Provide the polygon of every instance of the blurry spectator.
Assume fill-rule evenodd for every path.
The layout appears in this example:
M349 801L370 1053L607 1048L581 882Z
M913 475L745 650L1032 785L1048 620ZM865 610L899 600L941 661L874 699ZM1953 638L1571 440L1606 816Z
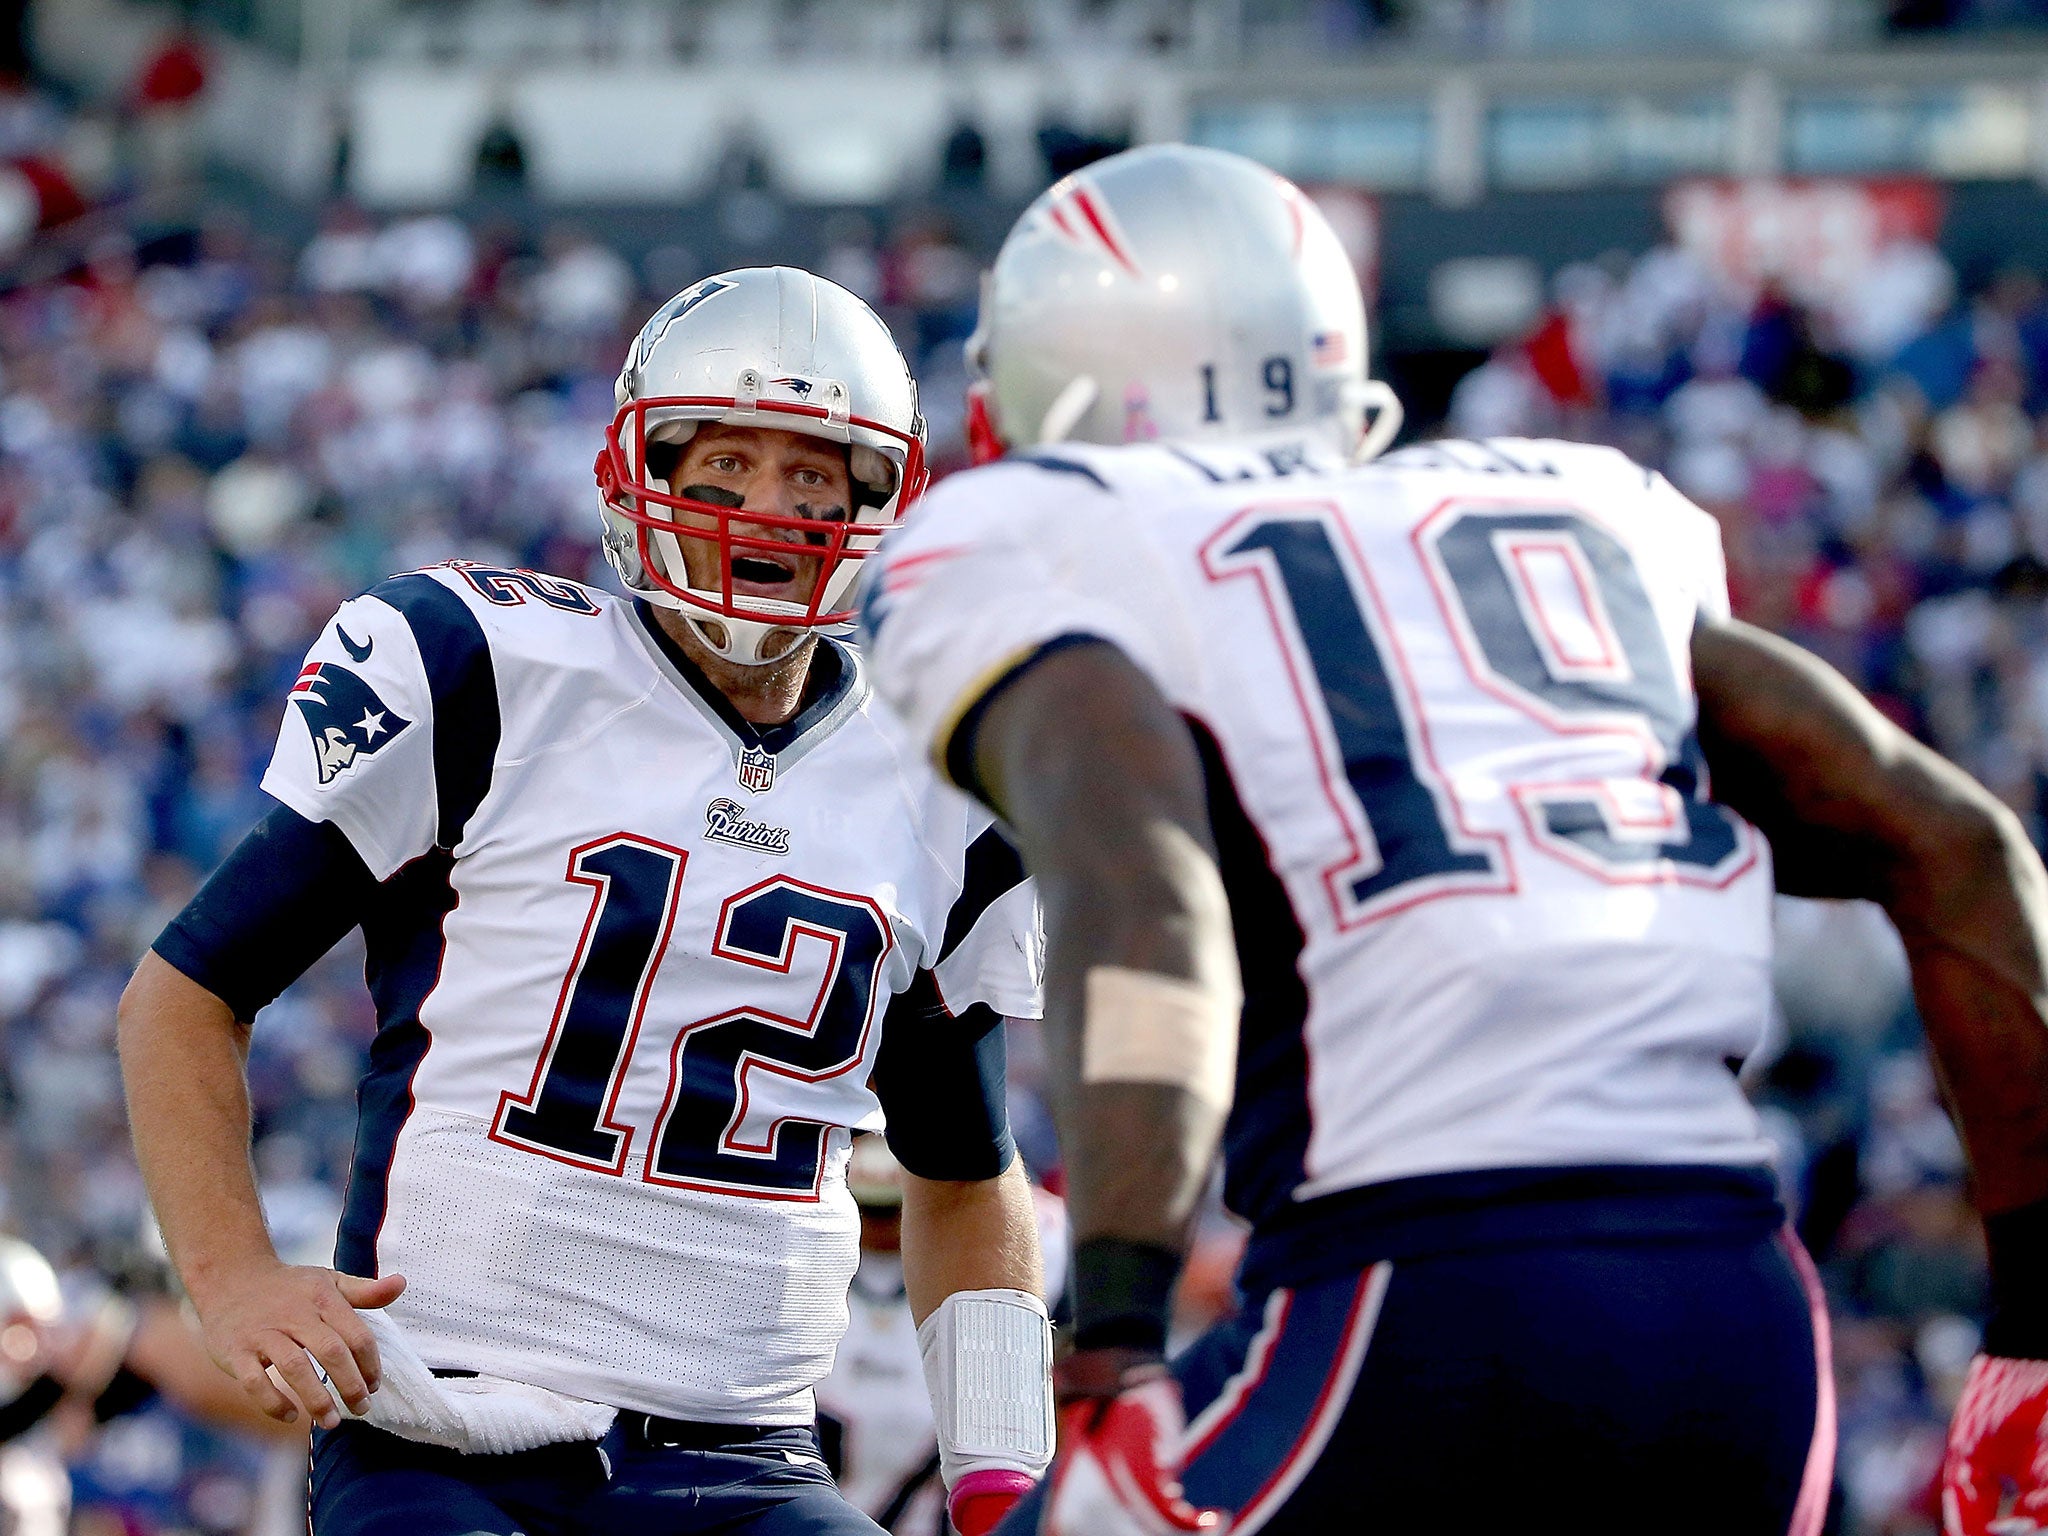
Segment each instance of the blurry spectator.
M1888 243L1878 251L1853 284L1845 284L1830 306L1839 334L1848 352L1866 365L1888 365L1906 343L1920 334L1950 309L1957 291L1953 268L1937 249L1922 241L1902 238Z
M1129 132L1101 132L1084 130L1059 115L1050 115L1038 130L1036 138L1048 178L1055 180L1129 147L1132 140Z
M910 319L917 355L925 355L951 343L964 340L973 328L980 267L945 216L934 213L919 213L907 218L882 258L882 283L885 302Z
M986 180L988 150L985 138L972 121L962 118L943 141L938 185L944 191L973 192L981 190Z
M544 265L533 281L530 295L534 318L546 329L574 335L608 336L619 329L637 294L631 268L614 252L571 226L559 225L549 231L544 247Z
M1499 436L1547 436L1546 424L1554 413L1552 399L1542 382L1525 347L1517 345L1498 349L1486 362L1463 377L1453 390L1449 408L1449 426L1454 436L1471 439Z
M247 557L275 545L289 527L307 512L310 498L304 481L293 469L264 450L256 449L223 468L214 478L208 494L208 521L217 540L230 553Z
M2002 357L1989 357L1975 365L1964 398L1937 415L1932 426L1931 447L1948 485L1974 500L2004 495L2034 446L2034 426L2021 406L2026 384L2016 363Z
M872 221L859 213L838 213L824 225L824 253L818 269L821 274L873 305L882 300L882 270L877 248L877 235Z
M204 45L196 32L182 25L166 35L144 59L131 92L143 166L149 180L160 184L181 185L190 180L198 168L198 116L200 100L208 84L209 67Z
M316 292L367 291L375 287L379 279L375 225L360 209L345 200L330 204L323 212L320 230L301 253L298 270L301 283Z
M371 263L382 287L415 308L428 311L448 305L465 292L472 276L475 253L470 234L458 220L446 215L426 215L391 224L372 244Z
M518 193L524 190L528 176L528 162L524 142L511 122L501 114L493 118L486 126L479 140L474 159L474 187L479 194L487 196Z

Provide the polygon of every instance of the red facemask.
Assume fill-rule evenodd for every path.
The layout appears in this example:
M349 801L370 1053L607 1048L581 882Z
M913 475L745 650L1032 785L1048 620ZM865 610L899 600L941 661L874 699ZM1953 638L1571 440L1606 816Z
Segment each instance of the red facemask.
M648 412L677 409L720 413L748 408L756 416L786 415L795 419L787 430L805 430L799 423L828 419L826 407L758 399L743 406L736 397L659 397L628 401L609 425L594 467L600 494L609 509L634 527L640 564L649 583L697 608L707 608L726 617L804 628L847 623L855 616L853 608L822 609L840 563L863 560L924 490L929 480L922 444L916 437L871 419L849 418L848 426L898 441L904 446L899 490L888 520L826 523L803 517L723 506L660 489L646 479ZM806 611L792 615L781 602L772 607L752 606L762 601L733 590L733 557L753 553L781 560L797 557L822 563ZM681 587L658 561L649 543L653 532L703 541L718 550L721 590L711 594ZM686 512L708 520L709 526L687 527L649 509Z

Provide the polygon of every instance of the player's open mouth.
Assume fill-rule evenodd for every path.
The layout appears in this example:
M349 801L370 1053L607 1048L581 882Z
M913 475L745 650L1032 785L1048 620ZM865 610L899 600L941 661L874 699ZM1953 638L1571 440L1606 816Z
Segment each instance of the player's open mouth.
M732 573L735 580L757 586L774 586L786 584L794 579L795 571L793 563L766 556L754 555L735 555L732 561Z

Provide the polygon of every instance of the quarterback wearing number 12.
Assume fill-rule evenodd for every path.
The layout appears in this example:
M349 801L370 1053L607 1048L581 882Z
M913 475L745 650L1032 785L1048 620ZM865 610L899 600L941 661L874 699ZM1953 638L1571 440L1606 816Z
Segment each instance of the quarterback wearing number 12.
M903 359L879 320L844 289L792 269L755 269L708 278L656 312L630 351L597 467L606 550L632 601L532 572L460 563L398 576L345 605L317 640L290 694L265 787L279 804L157 941L124 997L120 1037L138 1154L166 1237L216 1358L274 1415L313 1418L312 1525L318 1536L511 1532L876 1532L834 1489L817 1450L812 1395L843 1329L859 1228L844 1176L853 1134L887 1125L905 1179L905 1262L957 1525L979 1536L1050 1460L1049 1341L1030 1196L1004 1119L1001 1017L1036 1015L1041 946L1031 886L986 812L940 784L871 712L862 661L828 632L845 626L863 558L924 487L923 425ZM343 934L360 924L378 1017L334 1269L286 1267L268 1244L248 1170L248 1107L241 1059L253 1015Z

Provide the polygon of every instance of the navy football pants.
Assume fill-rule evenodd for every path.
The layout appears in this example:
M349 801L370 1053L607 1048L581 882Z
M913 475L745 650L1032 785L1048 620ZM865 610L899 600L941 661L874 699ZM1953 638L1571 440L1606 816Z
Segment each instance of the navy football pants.
M1272 1295L1209 1332L1175 1362L1191 1426L1184 1482L1191 1501L1231 1512L1233 1536L1332 1536L1336 1533L1570 1531L1575 1536L1818 1536L1829 1492L1835 1438L1824 1312L1807 1257L1781 1237L1735 1242L1712 1239L1584 1242L1402 1260ZM1036 1495L1001 1527L1001 1536L1021 1536L1036 1524L1043 1495Z
M738 1432L730 1443L702 1449L636 1445L617 1427L601 1442L560 1445L512 1455L470 1456L407 1441L361 1424L315 1434L311 1485L314 1536L693 1536L879 1536L879 1527L842 1499L824 1466L814 1434L807 1427Z

